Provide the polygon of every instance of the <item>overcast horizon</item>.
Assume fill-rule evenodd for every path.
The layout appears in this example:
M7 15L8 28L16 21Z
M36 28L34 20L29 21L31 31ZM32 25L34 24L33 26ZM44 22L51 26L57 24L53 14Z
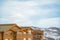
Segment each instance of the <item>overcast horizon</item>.
M15 23L22 26L33 26L42 28L55 27L59 27L60 29L60 0L0 0L0 24L6 24L11 23Z

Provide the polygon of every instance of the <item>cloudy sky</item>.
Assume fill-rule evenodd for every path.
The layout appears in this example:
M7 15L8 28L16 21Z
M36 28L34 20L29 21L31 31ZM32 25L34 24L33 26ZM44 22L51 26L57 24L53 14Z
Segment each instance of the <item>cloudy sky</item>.
M44 28L51 27L60 27L60 0L0 0L0 24L4 24L7 23L5 24L11 23L15 23L22 26L32 26Z

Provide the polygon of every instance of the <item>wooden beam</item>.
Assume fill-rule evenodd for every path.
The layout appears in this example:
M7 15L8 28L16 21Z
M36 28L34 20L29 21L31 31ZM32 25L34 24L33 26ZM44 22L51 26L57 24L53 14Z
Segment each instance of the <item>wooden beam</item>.
M4 34L4 32L2 32L2 40L3 40Z
M14 40L16 40L17 32L14 32Z

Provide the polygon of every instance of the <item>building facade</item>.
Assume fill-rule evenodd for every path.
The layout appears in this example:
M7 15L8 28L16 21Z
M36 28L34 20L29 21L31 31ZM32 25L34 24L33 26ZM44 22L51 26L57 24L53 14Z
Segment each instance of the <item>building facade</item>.
M41 30L35 30L31 27L25 27L19 26L15 24L0 24L0 40L43 40L43 31Z

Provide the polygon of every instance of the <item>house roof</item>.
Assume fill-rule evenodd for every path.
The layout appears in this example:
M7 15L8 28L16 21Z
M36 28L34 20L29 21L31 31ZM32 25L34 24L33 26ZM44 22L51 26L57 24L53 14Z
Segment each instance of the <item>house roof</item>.
M21 28L30 28L34 30L41 30L41 28L32 26L21 26Z
M33 29L29 26L22 26L21 29L31 29L31 30Z
M0 32L2 32L9 29L14 25L16 24L0 24Z

